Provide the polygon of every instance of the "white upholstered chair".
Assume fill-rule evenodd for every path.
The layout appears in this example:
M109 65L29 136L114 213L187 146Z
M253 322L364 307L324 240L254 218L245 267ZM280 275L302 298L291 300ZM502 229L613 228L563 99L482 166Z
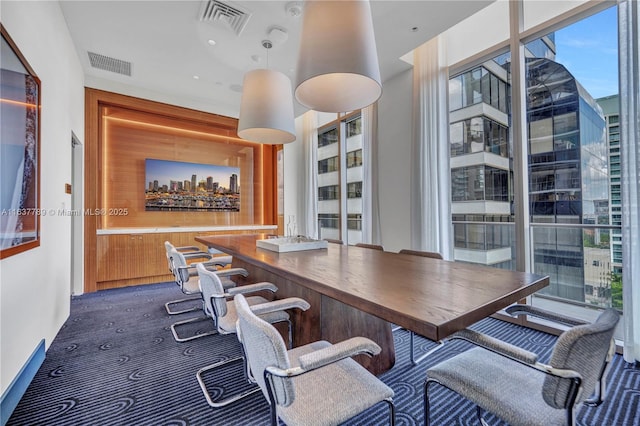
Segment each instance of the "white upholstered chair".
M215 334L215 330L201 333L193 334L189 336L181 336L178 331L179 327L197 322L208 321L209 317L206 313L204 300L202 298L197 271L195 265L200 265L218 276L221 281L224 288L231 288L235 286L235 282L230 279L234 276L239 276L248 277L248 272L242 268L233 268L217 269L217 265L211 262L203 263L196 263L188 264L186 255L173 248L169 254L172 263L175 280L183 293L189 295L196 295L200 302L200 308L203 312L203 315L176 322L171 325L171 329L174 339L178 342L184 342L203 337L208 335Z
M547 365L539 362L536 354L475 331L463 330L452 337L474 343L475 347L446 360L428 369L424 396L426 425L430 425L430 413L429 384L439 384L454 391L474 403L481 423L483 410L491 412L513 426L524 425L574 425L579 404L587 402L602 381L608 358L616 347L611 343L615 327L619 320L619 314L613 309L607 309L600 314L595 322L572 327L559 336Z
M202 263L214 269L226 267L232 263L232 257L227 255L216 255L215 257L209 252L201 251L199 247L195 246L184 246L176 247L170 241L165 241L164 245L165 247L166 257L169 271L175 276L174 263L172 256L174 250L182 254L188 267L189 274L194 277L196 273L194 264L197 262ZM187 288L183 289L181 286L181 290L186 294L195 294L195 296L170 301L164 304L169 315L176 315L198 310L201 308L193 304L192 301L201 299L197 291L189 293ZM227 280L224 285L235 285L232 281ZM180 285L178 280L176 278L176 283ZM188 306L184 308L180 308L180 306Z
M242 294L234 297L238 318L238 336L244 347L249 366L270 407L271 425L276 426L280 418L287 426L337 425L371 408L381 402L387 403L389 408L390 425L395 423L395 411L393 401L394 391L350 357L359 354L376 355L381 349L375 342L363 337L356 337L334 344L324 341L319 341L288 350L281 336L275 328L255 314Z
M224 288L218 274L205 268L201 263L195 266L199 277L199 283L205 305L205 311L214 323L217 334L235 334L237 330L236 323L238 319L234 302L230 298L237 294L247 294L246 300L250 307L260 313L261 318L271 324L286 323L288 332L288 341L291 346L293 339L292 325L287 310L294 309L306 310L311 306L302 299L294 297L271 301L255 293L266 291L274 293L278 290L274 284L267 282L262 282L230 288ZM257 386L222 399L213 399L207 387L204 377L206 373L233 362L245 362L245 381L254 382L246 363L244 357L233 357L201 368L195 375L209 405L213 407L222 407L258 391Z
M170 241L165 241L164 245L165 249L167 262L169 271L175 276L172 255L172 251L176 251L182 254L187 262L195 261L208 262L212 256L208 253L202 251L196 246L184 246L176 247ZM165 303L165 309L169 315L177 315L198 310L201 307L194 305L192 302L200 299L199 293L190 297L173 300ZM180 308L180 306L188 306L186 307ZM175 284L178 284L177 279Z

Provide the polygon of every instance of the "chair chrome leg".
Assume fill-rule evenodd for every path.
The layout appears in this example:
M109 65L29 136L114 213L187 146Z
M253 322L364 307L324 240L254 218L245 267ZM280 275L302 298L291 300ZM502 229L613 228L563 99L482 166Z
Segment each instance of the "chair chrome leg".
M414 351L414 332L410 331L410 358L412 365L416 365L421 362L436 351L440 349L444 343L443 341L438 341L437 346L429 350L416 358Z
M257 385L249 389L239 393L217 401L214 401L208 391L202 375L204 373L234 362L241 361L246 365L244 357L236 357L201 368L196 374L198 382L207 401L208 405L215 408L218 408L226 406L234 402L260 391L260 389Z
M208 332L186 337L180 337L177 331L176 327L188 324L205 321L211 321L211 317L204 316L202 317L193 318L182 321L177 322L171 325L171 329L174 339L178 342L184 342L211 335L219 334L216 330Z
M246 380L251 383L257 383L257 382L253 376L248 362L246 362L246 354L244 349L244 345L241 345L242 358L245 360L244 367L244 374L245 380Z
M611 361L616 349L615 341L613 339L610 344L609 352L601 369L598 381L597 381L594 394L589 398L584 401L584 404L591 407L599 406L604 400L606 396L607 386L607 379L609 371L611 367Z
M428 380L425 380L423 396L424 400L423 402L424 410L424 416L425 426L430 426L430 405L429 401L428 388L431 381L427 379Z
M275 403L270 403L270 415L271 425L274 426L278 426L279 424L279 422L277 414L277 409L275 405Z
M604 400L606 389L606 382L603 376L596 384L595 390L593 396L587 399L583 402L585 406L595 407L601 405Z
M600 405L603 402L606 395L606 380L609 368L609 362L605 362L599 379L596 383L594 394L589 398L584 401L584 404L591 407L595 407Z
M177 310L172 310L170 305L177 305L181 303L191 302L194 301L201 300L201 296L196 296L194 297L175 300L165 303L165 309L169 315L176 315L184 313L196 311L202 308L195 306L187 309Z
M270 373L265 369L263 372L263 377L266 384L269 404L270 408L270 421L272 426L278 426L279 424L277 412L277 404L275 401L274 390L273 392L271 377Z
M569 426L575 426L576 414L576 408L574 405L573 407L566 409L566 424Z
M390 398L383 401L387 403L389 410L389 423L391 426L395 426L395 405L392 399Z
M293 337L292 324L291 320L287 320L288 332L288 349L292 349L293 347Z
M412 365L417 365L418 361L415 359L414 346L414 333L413 331L409 331L410 335L410 358Z
M482 411L481 407L476 405L476 413L479 421L482 426L489 426L487 422L484 419L482 415Z

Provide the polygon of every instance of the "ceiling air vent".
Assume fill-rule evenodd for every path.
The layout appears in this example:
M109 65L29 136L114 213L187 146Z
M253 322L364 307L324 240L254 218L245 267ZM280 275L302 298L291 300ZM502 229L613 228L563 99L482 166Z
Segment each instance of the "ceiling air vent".
M103 70L121 74L128 76L131 76L131 63L129 62L113 58L92 52L88 52L90 63L92 67Z
M236 33L236 35L240 35L244 29L251 15L247 10L244 10L236 5L233 5L229 2L225 2L218 0L204 0L200 17L201 21L216 23L222 23Z

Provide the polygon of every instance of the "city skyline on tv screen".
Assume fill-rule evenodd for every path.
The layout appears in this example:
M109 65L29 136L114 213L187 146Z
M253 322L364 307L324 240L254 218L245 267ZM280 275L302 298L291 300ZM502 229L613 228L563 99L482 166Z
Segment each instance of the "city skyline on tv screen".
M209 164L182 162L170 160L145 159L145 211L177 211L238 212L240 208L240 168Z

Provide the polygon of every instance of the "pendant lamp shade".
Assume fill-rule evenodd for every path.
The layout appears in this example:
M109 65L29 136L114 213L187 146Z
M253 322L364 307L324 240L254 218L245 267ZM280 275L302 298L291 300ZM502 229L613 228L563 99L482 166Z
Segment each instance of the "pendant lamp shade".
M238 129L238 134L241 138L256 142L267 144L283 144L295 141L296 137L295 132L292 92L290 79L281 72L267 69L258 69L246 73L244 78Z
M344 112L356 110L370 105L381 96L382 88L370 5L368 1L314 1L308 0L305 4L297 70L297 78L295 94L297 101L313 110L324 112Z

